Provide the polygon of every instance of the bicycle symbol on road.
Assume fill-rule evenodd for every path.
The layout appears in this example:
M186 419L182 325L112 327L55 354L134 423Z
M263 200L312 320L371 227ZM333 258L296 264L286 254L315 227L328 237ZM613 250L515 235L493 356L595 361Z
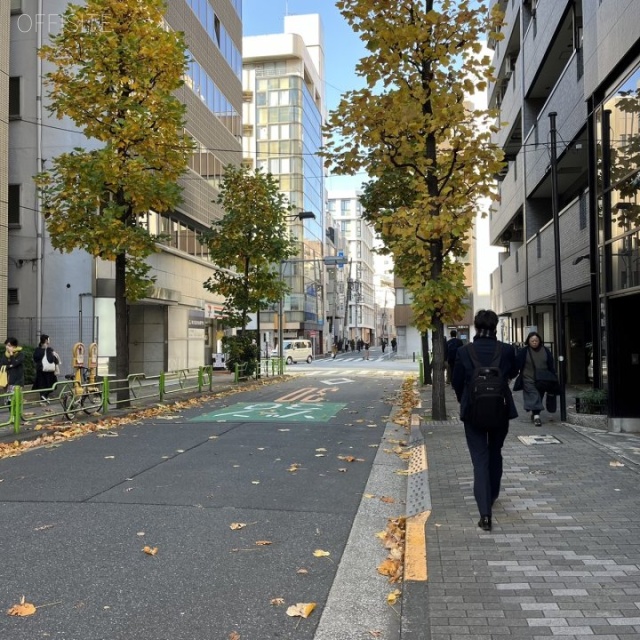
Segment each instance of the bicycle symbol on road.
M345 407L345 403L332 403L324 402L320 403L300 402L261 402L257 403L239 403L214 412L206 413L191 419L190 422L236 422L240 421L271 422L326 422L336 416L338 412Z

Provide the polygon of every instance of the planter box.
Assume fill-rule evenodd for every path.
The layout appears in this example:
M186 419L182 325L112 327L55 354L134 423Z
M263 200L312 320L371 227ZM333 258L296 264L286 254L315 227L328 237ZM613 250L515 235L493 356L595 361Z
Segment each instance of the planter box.
M576 413L582 414L603 415L607 415L608 409L606 400L600 401L590 400L577 397L575 399L575 407Z

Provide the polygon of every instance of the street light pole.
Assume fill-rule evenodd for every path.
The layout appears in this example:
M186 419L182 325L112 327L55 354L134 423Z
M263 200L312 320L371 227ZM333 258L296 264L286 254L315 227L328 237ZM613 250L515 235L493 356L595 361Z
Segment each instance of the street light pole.
M278 370L280 375L284 374L284 367L283 358L284 360L283 345L284 305L283 294L281 294L279 298L278 309L278 360L279 358ZM302 221L306 219L315 219L316 217L314 213L310 211L302 211L295 214L283 216L289 220L297 219ZM279 266L279 277L281 284L283 281L283 267L286 262L293 262L290 260L281 260Z

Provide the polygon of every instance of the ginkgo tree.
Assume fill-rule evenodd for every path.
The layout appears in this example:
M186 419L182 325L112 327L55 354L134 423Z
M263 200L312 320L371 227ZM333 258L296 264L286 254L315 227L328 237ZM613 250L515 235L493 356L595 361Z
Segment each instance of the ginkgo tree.
M87 0L82 6L69 4L62 18L62 28L38 54L54 67L46 76L50 112L59 118L67 117L87 136L88 148L75 148L50 160L51 168L37 177L36 181L42 193L46 222L53 247L63 252L83 249L93 256L115 262L116 371L117 379L126 379L129 372L128 341L128 304L145 296L152 281L145 259L157 250L156 239L142 224L150 209L159 213L176 208L182 193L177 181L186 168L187 159L193 148L192 140L184 133L185 109L174 93L182 84L188 61L183 34L166 29L163 19L166 8L163 0Z
M225 212L222 218L214 222L204 238L213 261L219 267L204 285L207 289L225 297L224 312L229 324L240 327L240 340L245 341L245 330L249 320L249 314L258 312L265 304L278 302L289 289L280 276L280 263L297 254L297 244L288 232L287 217L290 207L275 177L258 169L253 171L247 168L228 165L225 169L217 202ZM228 357L227 367L233 362Z
M367 173L371 179L364 203L368 217L394 257L396 272L413 295L414 324L424 334L431 328L433 337L433 418L446 418L444 387L444 326L464 314L464 259L480 196L494 196L494 176L502 165L502 154L490 141L496 115L491 110L475 108L468 101L474 93L484 91L492 76L489 56L482 56L481 38L500 39L501 16L496 4L491 12L481 0L399 0L382 4L375 0L338 0L337 7L371 53L360 60L355 70L365 87L346 92L329 116L326 132L329 138L323 150L327 165L339 174Z

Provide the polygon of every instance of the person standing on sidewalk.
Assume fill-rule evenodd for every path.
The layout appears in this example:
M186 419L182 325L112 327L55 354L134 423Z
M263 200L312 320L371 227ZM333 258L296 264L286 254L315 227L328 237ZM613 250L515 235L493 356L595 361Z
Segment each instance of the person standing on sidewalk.
M24 387L24 361L25 355L18 343L18 340L14 337L8 337L5 342L5 351L0 358L0 366L6 366L8 384L6 392L11 394L16 386Z
M50 394L54 385L57 381L56 368L60 363L60 358L50 345L49 335L41 334L39 345L33 352L33 358L36 370L35 379L31 390L40 390L40 399L44 402L48 403Z
M509 420L518 417L517 411L508 384L508 380L515 377L518 371L514 350L509 346L497 340L498 317L493 310L480 310L475 314L474 323L476 334L472 343L458 349L452 377L452 385L460 405L460 414L464 424L465 434L474 472L474 494L480 515L478 526L487 532L492 528L492 506L499 496L503 467L503 462L501 450L508 432ZM484 367L497 366L502 379L507 406L501 417L489 428L481 428L473 422L470 398L472 378L475 370L474 357Z
M543 381L537 379L542 377L541 372L548 372L556 376L555 367L551 351L543 345L541 336L536 332L532 332L526 337L525 346L517 353L517 362L520 375L514 386L514 391L522 390L524 407L527 412L531 412L531 419L537 427L542 425L540 414L543 409L543 396L547 392L547 409L555 412L555 395L542 388Z

